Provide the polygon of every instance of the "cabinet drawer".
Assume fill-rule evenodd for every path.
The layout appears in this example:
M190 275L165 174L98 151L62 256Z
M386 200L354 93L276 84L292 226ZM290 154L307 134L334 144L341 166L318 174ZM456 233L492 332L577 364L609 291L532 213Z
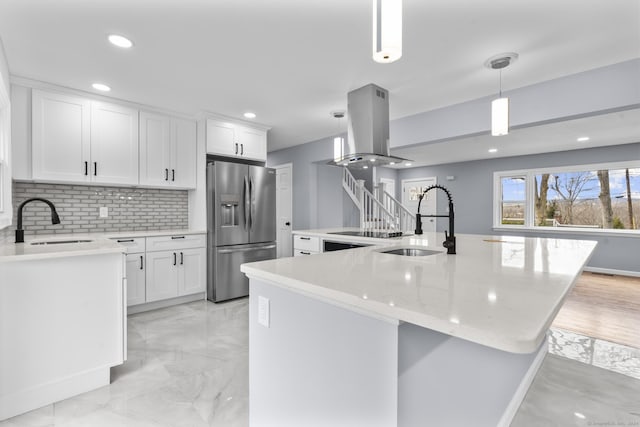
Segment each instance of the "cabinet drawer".
M321 252L313 251L309 251L297 249L295 249L294 252L294 256L303 256L319 254Z
M303 236L299 235L294 235L294 239L293 243L294 249L306 251L320 252L320 237Z
M130 238L123 237L119 238L113 238L111 239L126 247L127 249L127 253L134 253L145 252L145 238L142 237L138 238Z
M147 252L167 250L175 250L193 248L206 247L206 234L191 235L177 234L176 235L153 237L147 237L146 242L146 248Z

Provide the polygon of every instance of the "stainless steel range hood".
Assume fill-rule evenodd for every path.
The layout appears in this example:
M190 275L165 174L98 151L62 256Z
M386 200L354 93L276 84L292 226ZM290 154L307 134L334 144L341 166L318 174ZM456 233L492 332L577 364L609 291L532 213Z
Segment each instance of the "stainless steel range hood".
M387 90L373 84L370 84L348 93L348 140L343 153L334 153L334 160L327 164L363 169L370 166L377 166L402 163L405 159L389 155L389 94Z

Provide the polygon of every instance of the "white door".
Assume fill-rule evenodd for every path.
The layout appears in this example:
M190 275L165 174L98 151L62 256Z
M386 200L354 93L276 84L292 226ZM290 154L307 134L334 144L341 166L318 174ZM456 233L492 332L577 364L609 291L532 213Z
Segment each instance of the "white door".
M178 294L182 296L205 291L206 277L205 261L206 259L206 248L197 248L193 249L183 249L178 252L180 269L182 270L179 274L179 283Z
M146 267L146 301L150 302L174 297L178 296L178 263L179 251L162 251L160 252L148 252L146 255L147 266Z
M277 258L292 256L292 187L292 164L287 164L276 167L276 207L277 229Z
M412 213L417 213L419 196L428 187L436 184L437 182L435 177L422 178L407 180L402 180L402 204ZM431 190L422 201L420 209L421 214L436 214L436 203L438 190ZM424 232L436 232L436 218L422 218L422 228Z
M127 296L127 305L129 306L144 303L146 302L145 281L145 262L143 253L138 253L134 254L126 254Z
M45 180L78 182L89 181L90 141L90 101L76 97L33 90L32 95L32 150L33 178Z
M208 119L206 122L206 146L208 154L212 154L226 156L234 156L239 155L239 149L235 139L235 126L230 123L220 122Z
M92 101L91 106L91 157L92 163L90 167L92 181L97 183L138 185L138 131L139 127L138 116L138 110L118 105Z
M196 188L197 149L196 128L196 124L194 121L174 118L171 122L172 131L172 147L171 182L175 187L186 188Z
M144 112L140 112L140 185L170 186L171 142L171 119L167 116Z

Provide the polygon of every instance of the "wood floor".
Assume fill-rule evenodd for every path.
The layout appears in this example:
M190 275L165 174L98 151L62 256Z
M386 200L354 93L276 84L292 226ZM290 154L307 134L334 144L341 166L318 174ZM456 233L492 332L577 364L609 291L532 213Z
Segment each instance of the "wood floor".
M584 272L580 278L553 323L554 327L571 331L587 336L633 347L640 348L640 278L606 275Z

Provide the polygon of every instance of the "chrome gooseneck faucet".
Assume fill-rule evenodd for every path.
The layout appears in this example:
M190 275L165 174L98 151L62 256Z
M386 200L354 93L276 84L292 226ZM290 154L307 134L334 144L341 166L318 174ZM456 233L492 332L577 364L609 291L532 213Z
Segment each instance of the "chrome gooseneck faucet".
M438 185L432 185L424 190L419 196L418 210L416 216L416 225L415 234L419 235L423 234L421 217L449 217L449 234L445 229L445 240L442 245L447 249L447 254L456 254L456 240L454 232L454 207L451 194L445 187ZM425 195L432 189L441 189L446 193L449 203L449 210L448 215L424 215L420 214L420 209L421 203Z
M30 202L35 201L39 201L43 202L47 204L51 210L51 218L52 224L60 224L60 219L54 205L51 201L43 198L30 198L21 203L18 209L17 216L17 226L15 234L15 243L24 243L24 231L22 225L23 210L24 206Z

